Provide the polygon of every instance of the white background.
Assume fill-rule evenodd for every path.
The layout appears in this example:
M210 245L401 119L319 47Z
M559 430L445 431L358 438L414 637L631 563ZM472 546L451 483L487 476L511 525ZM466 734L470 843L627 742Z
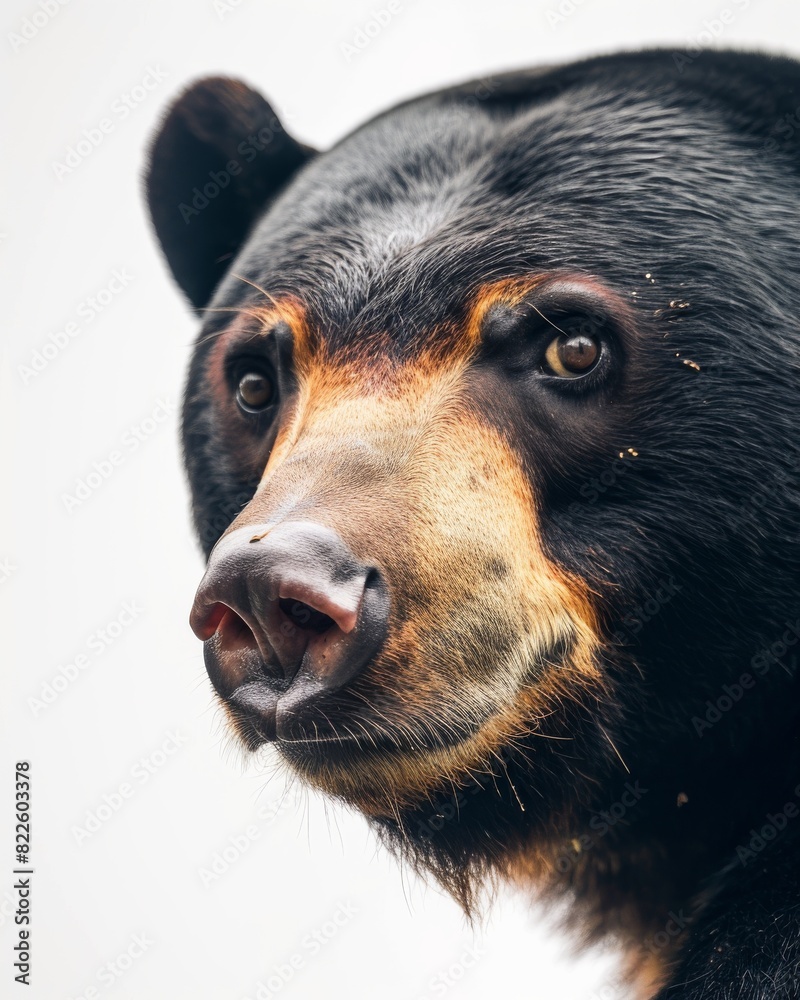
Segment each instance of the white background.
M40 8L37 0L4 2L0 20L4 106L0 259L4 327L0 395L4 444L0 568L3 760L0 775L0 997L224 1000L260 997L412 1000L445 995L455 1000L493 995L540 1000L618 1000L612 957L594 954L575 961L553 917L504 892L482 926L471 931L455 904L380 853L364 821L305 793L284 798L283 778L266 762L246 764L224 735L186 615L203 566L191 535L175 417L195 324L160 261L144 210L140 182L146 143L168 100L193 77L220 72L239 76L263 90L300 140L325 148L370 114L404 97L463 78L602 51L661 43L682 51L705 39L706 19L720 32L716 44L798 52L800 14L781 0L672 0L668 3L538 0L408 0L362 51L347 52L382 0L217 3L207 0L118 3L71 0L21 44L13 37ZM11 948L16 937L11 912L13 761L32 760L34 843L32 988L13 983ZM69 511L63 497L116 450L125 457L89 496ZM69 173L55 167L100 119L111 118L114 129ZM166 77L127 117L115 110L152 67ZM217 880L200 877L232 839L251 845ZM24 370L70 321L78 331L34 376ZM107 287L116 269L130 277L99 315L87 314L87 301ZM126 602L140 608L109 645L97 634L119 618ZM99 809L104 820L89 836L78 832ZM307 937L322 928L323 945ZM126 782L133 794L113 797ZM466 969L464 950L477 947Z

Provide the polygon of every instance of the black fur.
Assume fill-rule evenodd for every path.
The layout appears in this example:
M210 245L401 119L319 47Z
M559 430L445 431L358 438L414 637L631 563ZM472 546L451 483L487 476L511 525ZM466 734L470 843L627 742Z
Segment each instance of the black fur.
M217 95L229 85L211 81L185 94L154 145L149 197L157 230L175 275L194 304L222 308L245 308L264 301L254 287L302 299L334 349L343 349L365 330L390 330L396 352L412 352L436 324L459 315L477 286L496 279L552 271L596 276L630 304L635 329L619 332L625 370L604 396L525 407L498 391L485 402L488 419L514 427L518 448L545 488L543 524L548 555L601 593L607 641L603 665L615 700L568 704L550 731L572 742L530 739L473 786L382 825L386 838L465 897L474 878L502 868L509 848L544 830L564 844L546 890L575 892L592 934L637 932L645 953L678 955L659 999L800 997L800 813L800 767L796 627L800 630L800 454L797 417L800 365L800 65L790 60L733 52L706 52L687 63L664 51L622 55L475 82L415 100L380 116L316 159L285 135L228 195L185 226L178 209L209 170L219 169L270 108L251 95L243 129L235 107L226 122ZM230 320L226 313L211 312L198 342L187 387L184 427L196 522L206 553L255 490L259 470L239 467L226 451L209 405L203 370L213 335ZM548 826L550 809L567 803L571 830ZM757 840L769 825L776 838Z
M197 84L172 106L153 143L146 182L150 211L171 270L193 305L199 308L207 303L217 283L229 269L232 257L241 247L253 222L282 185L314 152L290 137L269 105L259 94L237 81L213 77Z

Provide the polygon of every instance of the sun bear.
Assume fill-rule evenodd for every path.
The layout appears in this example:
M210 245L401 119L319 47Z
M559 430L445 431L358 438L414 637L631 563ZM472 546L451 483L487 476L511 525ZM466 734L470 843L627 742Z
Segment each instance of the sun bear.
M508 878L546 900L570 899L574 928L584 942L610 938L626 947L637 995L660 999L800 997L800 769L798 757L800 286L800 64L784 58L716 50L681 59L666 50L617 55L479 80L411 100L379 115L321 154L290 137L265 99L236 79L201 79L174 102L152 143L146 184L150 211L168 266L202 321L185 389L183 439L196 528L209 562L190 615L214 690L247 749L271 742L301 780L361 810L402 859L437 878L470 912L484 885Z

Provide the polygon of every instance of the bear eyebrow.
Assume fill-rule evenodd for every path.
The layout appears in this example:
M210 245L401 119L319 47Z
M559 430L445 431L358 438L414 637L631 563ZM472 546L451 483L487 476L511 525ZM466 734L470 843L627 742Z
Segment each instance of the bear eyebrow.
M253 306L253 315L260 320L263 328L277 326L275 320L284 322L295 334L306 322L306 310L304 304L294 295L289 294L276 297L255 282L242 275L232 274L235 278L252 287L270 303L269 307L261 306ZM271 332L264 328L261 332Z
M211 342L236 330L237 326L243 327L245 325L236 322L240 317L245 316L252 320L259 320L259 315L255 312L250 310L249 307L206 307L199 311L206 313L232 313L237 318L231 323L226 323L219 329L215 329L199 337L196 343L198 347Z
M266 306L252 301L242 305L214 307L205 307L199 311L205 314L231 314L233 318L231 322L200 337L196 343L198 347L224 336L239 337L247 334L250 339L265 337L275 332L282 326L290 331L295 340L306 330L305 307L296 296L274 297L247 279L242 279L269 299L270 305Z
M565 337L569 335L565 331L549 318L533 303L528 302L524 304L532 309L539 317Z
M510 309L525 307L536 313L544 322L564 336L565 331L543 311L549 304L578 310L600 307L621 326L634 330L636 326L631 306L611 287L598 277L581 272L555 271L501 280L480 286L473 297L467 324L467 338L471 346L476 346L482 340L487 319L493 308L505 306Z

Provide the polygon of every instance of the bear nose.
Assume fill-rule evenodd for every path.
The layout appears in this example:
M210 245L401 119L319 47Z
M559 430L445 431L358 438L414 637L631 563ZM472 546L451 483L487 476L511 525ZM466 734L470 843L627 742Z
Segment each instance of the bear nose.
M204 578L198 589L190 618L191 629L205 644L206 665L217 692L240 707L256 711L280 730L281 717L297 716L323 694L338 689L355 676L378 652L387 632L389 604L387 587L379 570L360 562L337 533L327 526L312 521L285 521L276 526L260 525L240 527L221 539L212 552Z

